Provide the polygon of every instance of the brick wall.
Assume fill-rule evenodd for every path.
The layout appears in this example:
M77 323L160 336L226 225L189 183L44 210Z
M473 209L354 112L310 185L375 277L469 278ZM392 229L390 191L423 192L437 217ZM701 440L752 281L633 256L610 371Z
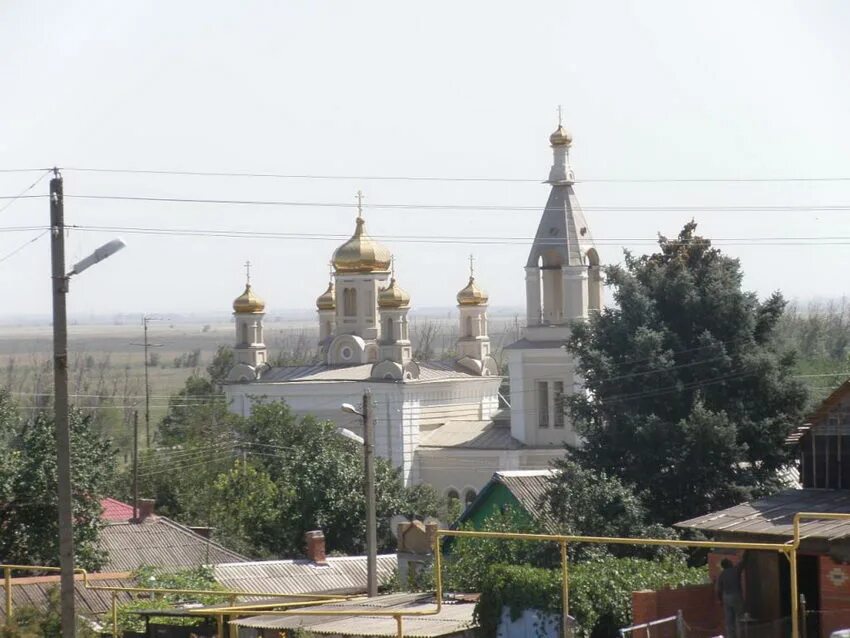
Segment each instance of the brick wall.
M838 563L828 556L819 556L819 577L821 616L821 636L828 637L833 630L845 628L850 628L850 565Z
M658 619L676 615L681 609L686 624L690 627L689 636L700 637L712 636L722 633L722 611L714 593L714 585L710 584L689 586L673 589L636 591L632 595L632 612L633 624L641 624ZM646 632L640 631L633 634L634 638L646 638Z

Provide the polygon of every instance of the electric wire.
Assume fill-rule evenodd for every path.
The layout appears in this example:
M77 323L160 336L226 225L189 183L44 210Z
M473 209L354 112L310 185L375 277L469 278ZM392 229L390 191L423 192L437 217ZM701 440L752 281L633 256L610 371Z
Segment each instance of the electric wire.
M34 237L28 240L24 243L12 251L1 257L0 258L0 263L2 263L21 252L30 245L36 242L44 236L50 231L45 230L40 233Z
M47 176L51 170L47 170L38 177L38 178L16 196L10 198L4 206L0 207L0 215L4 212L17 201L25 197L27 193L31 190Z

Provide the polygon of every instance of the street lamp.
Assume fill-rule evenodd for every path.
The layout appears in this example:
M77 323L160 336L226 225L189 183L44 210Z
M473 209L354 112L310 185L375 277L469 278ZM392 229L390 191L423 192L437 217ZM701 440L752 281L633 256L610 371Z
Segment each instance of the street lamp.
M376 531L376 511L374 458L374 430L371 413L371 392L367 389L364 393L361 411L349 403L343 403L340 408L344 412L360 416L363 424L363 438L345 428L338 428L339 434L356 442L363 445L364 453L366 511L367 580L367 596L372 597L377 596L377 554Z
M61 622L62 638L74 638L76 634L74 570L73 516L72 507L71 451L69 417L66 295L68 291L70 277L80 273L125 247L125 243L119 239L115 239L102 246L89 256L74 265L70 272L65 272L64 238L65 234L62 179L56 168L50 185L51 251L53 304L54 384L55 397L54 401L57 465Z

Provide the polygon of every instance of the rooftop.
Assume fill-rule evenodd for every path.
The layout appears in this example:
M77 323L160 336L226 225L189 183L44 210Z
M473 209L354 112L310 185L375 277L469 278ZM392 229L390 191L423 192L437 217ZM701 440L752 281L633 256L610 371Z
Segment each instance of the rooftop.
M312 382L365 381L377 381L371 377L373 363L349 365L331 365L323 363L311 364L312 365L274 367L265 372L256 383ZM427 362L417 362L420 372L419 382L436 381L447 379L481 379L480 375L473 374L455 365L454 361L429 361Z
M789 489L774 495L694 518L675 524L681 528L701 530L710 534L730 533L739 534L777 536L787 540L793 537L793 515L799 512L832 513L850 513L850 490L808 489ZM838 540L850 536L850 521L804 520L800 522L801 538L808 539Z
M170 568L185 568L213 564L248 560L247 558L199 535L190 529L167 518L159 516L149 518L141 523L108 523L101 532L100 545L107 552L108 558L103 570L110 571L131 571L143 566L154 566Z
M442 448L446 447L457 448L497 450L512 450L526 447L522 442L512 437L509 423L503 422L487 421L449 421L430 432L423 434L420 440L420 448Z
M367 570L365 556L339 557L326 557L327 566L321 566L307 559L243 562L218 564L213 567L215 580L229 590L250 592L255 591L298 594L306 593L321 594L350 594L364 592L366 588ZM378 583L390 580L397 567L397 559L395 553L377 556Z
M283 616L256 616L236 620L231 624L241 627L277 629L290 629L303 628L314 634L341 636L397 636L397 626L395 620L388 616L324 616L292 614ZM404 636L411 638L428 638L460 634L475 627L473 620L474 605L469 603L444 603L439 615L404 618L403 625ZM422 611L434 609L435 600L432 594L414 594L405 593L388 595L370 599L366 598L311 607L312 611L325 610L341 610Z
M134 514L134 510L132 505L117 500L112 498L103 498L100 503L103 510L101 515L101 519L108 522L125 522L131 520Z

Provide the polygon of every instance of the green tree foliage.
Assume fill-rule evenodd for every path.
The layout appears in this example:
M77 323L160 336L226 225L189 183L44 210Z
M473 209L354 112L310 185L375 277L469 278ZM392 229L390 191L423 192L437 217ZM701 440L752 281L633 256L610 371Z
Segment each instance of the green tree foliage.
M235 363L235 356L233 350L230 346L220 345L207 368L207 374L211 382L217 386L224 382L230 370Z
M594 638L615 636L620 628L628 626L631 621L631 593L643 589L669 588L708 582L706 569L688 567L683 561L668 559L663 561L607 556L571 566L569 570L570 613L577 621L579 635ZM562 610L562 573L560 569L543 569L527 565L497 564L489 569L481 585L481 597L475 612L483 635L495 635L504 606L508 608L513 619L520 617L525 609L535 609L559 616Z
M58 586L49 588L45 606L25 605L15 608L15 616L10 626L0 626L0 638L41 638L61 635L61 608L59 590ZM76 634L78 638L94 638L99 635L83 618L78 617Z
M638 257L626 254L625 265L607 268L607 278L614 291L616 305L575 326L568 345L588 392L572 397L568 410L587 444L572 454L582 465L618 477L644 493L651 519L668 524L777 488L779 470L790 460L783 441L791 426L799 422L808 397L804 386L792 378L795 359L779 347L776 328L786 303L778 292L763 302L741 289L742 273L738 261L726 256L696 235L693 221L672 241L661 236L659 253Z
M52 415L38 412L30 421L19 420L14 410L8 409L9 397L3 393L0 397L0 436L0 492L0 556L1 562L51 566L58 564L58 540L55 433ZM96 569L103 563L104 555L98 548L98 536L102 525L100 501L111 482L114 452L109 443L94 433L90 419L72 410L70 421L72 450L74 538L77 564L87 569Z
M560 525L560 532L568 535L621 537L675 538L673 530L656 523L651 523L642 496L637 494L632 486L623 483L618 477L590 468L585 468L568 456L556 461L554 466L558 471L550 480L548 488L540 504ZM602 546L572 543L570 547L570 557L574 560L597 556L609 552L619 555L634 555L651 556L674 553L679 554L675 550L621 545Z
M194 374L187 379L183 388L170 399L167 413L159 424L158 437L162 445L171 446L197 442L206 442L226 435L233 430L236 416L229 412L225 396L217 384L209 378L198 374Z

